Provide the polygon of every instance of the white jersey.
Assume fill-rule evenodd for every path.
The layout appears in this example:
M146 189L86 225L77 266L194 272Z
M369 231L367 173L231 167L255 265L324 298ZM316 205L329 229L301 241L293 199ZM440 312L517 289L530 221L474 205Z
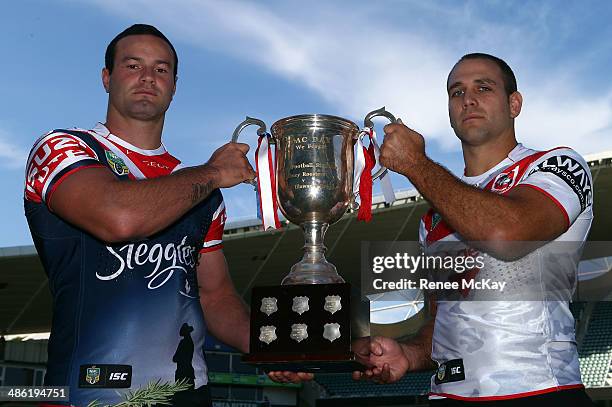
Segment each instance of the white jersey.
M535 151L518 144L503 161L484 174L474 177L463 176L461 181L480 188L503 194L518 185L532 187L549 197L564 213L569 229L558 238L515 262L504 262L487 256L486 266L479 271L487 277L511 276L509 282L521 281L522 285L540 290L539 300L521 298L517 300L474 301L476 292L464 293L465 301L438 301L432 345L432 358L440 367L432 378L430 398L446 397L461 400L488 401L530 396L565 389L582 387L574 329L574 322L566 296L555 298L554 281L559 281L574 290L576 282L575 267L592 222L592 180L588 165L581 156L571 149L563 147L544 152ZM422 219L420 227L421 244L428 255L436 254L436 247L463 240L431 209ZM578 243L579 248L570 257L574 267L565 268L562 272L552 269L554 244L561 241ZM542 281L552 282L546 287Z

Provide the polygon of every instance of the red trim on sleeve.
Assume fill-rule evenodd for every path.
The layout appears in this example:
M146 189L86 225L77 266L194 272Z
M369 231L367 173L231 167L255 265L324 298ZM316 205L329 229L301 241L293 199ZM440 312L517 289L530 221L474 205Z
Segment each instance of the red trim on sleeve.
M36 142L35 146L30 154L26 168L26 180L25 178L26 197L35 202L42 202L36 200L32 195L37 195L42 201L43 195L43 191L56 180L49 178L58 176L61 172L83 160L91 159L99 161L97 154L88 144L78 137L70 134L58 133L53 133L44 136Z
M568 385L555 387L539 390L521 393L499 396L477 397L467 397L445 393L438 393L430 392L429 395L434 396L444 397L456 400L467 401L488 401L505 400L521 398L545 394L554 392L559 391L575 389L584 389L584 384L575 384L573 385Z
M47 192L46 197L47 195L46 202L47 206L52 213L53 211L51 205L51 199L53 194L59 185L65 180L67 176L72 174L82 169L91 168L95 168L99 167L106 168L103 164L94 164L83 166L78 167L71 170L62 175L55 183L50 191Z
M226 218L226 209L222 201L215 213L217 216L213 218L203 242L204 246L200 249L199 253L207 253L219 250L223 248L223 241L222 243L224 229ZM205 245L211 242L218 242L218 243L211 246L207 246Z
M206 253L213 252L219 250L223 248L223 244L221 243L218 244L210 247L207 247L203 248L199 251L200 255L202 253Z
M428 212L421 218L425 226L426 230L426 234L425 239L426 243L430 244L443 239L446 237L455 233L455 230L449 226L433 208L430 208ZM440 217L438 221L434 226L433 219L436 214Z
M529 187L538 191L542 193L552 200L552 201L562 212L565 218L566 222L566 230L570 227L571 223L570 222L569 216L566 210L563 206L553 195L541 188L537 186L531 184L525 183L518 185L518 187L524 186L525 187Z
M429 208L426 214L421 218L424 224L426 230L429 231L431 230L432 218L435 212L433 209L434 208Z

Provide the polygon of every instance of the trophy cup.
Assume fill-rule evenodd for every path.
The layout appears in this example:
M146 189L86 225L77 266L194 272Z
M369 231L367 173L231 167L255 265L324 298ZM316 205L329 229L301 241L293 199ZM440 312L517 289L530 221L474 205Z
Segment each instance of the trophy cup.
M364 366L358 358L358 347L369 347L369 302L361 300L359 293L353 294L350 286L338 273L335 266L325 259L324 235L328 227L340 219L349 207L356 208L355 195L353 191L354 147L363 134L354 122L339 117L319 114L308 114L288 117L277 121L271 126L271 135L266 134L266 124L261 120L247 117L234 131L232 141L236 142L242 130L251 125L259 125L257 135L270 138L269 144L275 146L276 165L274 190L278 206L287 220L301 227L305 238L303 259L294 265L279 286L253 287L251 301L251 318L250 351L242 360L270 370L318 371L335 372L363 370ZM364 120L365 127L373 128L372 118L382 116L395 123L395 117L383 108L368 113ZM379 177L387 170L381 167L372 178Z

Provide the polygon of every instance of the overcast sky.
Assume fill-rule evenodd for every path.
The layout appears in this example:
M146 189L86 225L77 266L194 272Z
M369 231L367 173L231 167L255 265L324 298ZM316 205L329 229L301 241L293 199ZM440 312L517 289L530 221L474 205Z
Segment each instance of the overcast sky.
M0 65L0 178L5 191L1 201L3 217L0 247L32 244L23 213L24 164L33 141L41 134L55 128L78 127L91 128L98 121L104 121L107 99L99 79L106 45L119 32L133 23L153 23L171 39L179 53L179 79L177 93L167 116L164 137L167 148L187 165L203 164L217 147L228 141L235 126L247 115L263 119L270 125L279 118L302 113L326 113L345 117L361 124L365 113L383 105L426 138L428 155L457 173L463 169L459 145L448 123L445 79L454 62L466 52L488 52L504 58L515 71L524 100L523 112L517 120L517 136L525 145L542 150L565 144L584 154L612 150L612 43L612 2L513 1L337 1L331 2L162 0L38 1L4 2L0 16L2 61ZM224 191L230 221L255 216L255 195L247 185ZM408 189L411 185L400 176L392 178L395 189ZM255 146L255 128L243 133L242 139Z

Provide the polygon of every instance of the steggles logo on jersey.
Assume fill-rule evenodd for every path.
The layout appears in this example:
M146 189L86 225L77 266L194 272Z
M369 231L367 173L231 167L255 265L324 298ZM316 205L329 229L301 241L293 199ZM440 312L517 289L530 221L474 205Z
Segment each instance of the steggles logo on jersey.
M110 167L117 175L121 176L129 174L129 169L122 159L110 150L106 150L105 153L107 160Z
M575 193L580 203L582 212L588 206L592 204L592 187L588 172L580 162L569 156L565 155L551 157L540 163L529 172L528 176L537 171L548 172L556 175L562 179Z
M196 248L187 244L187 236L184 236L180 244L170 243L163 245L159 243L150 246L147 242L127 244L116 250L110 246L106 246L106 249L119 260L119 266L112 274L106 275L102 275L96 272L96 277L100 280L107 281L112 280L120 276L125 269L133 270L135 266L143 266L147 264L154 266L150 273L144 276L148 281L148 288L152 290L162 287L172 276L176 270L186 274L194 268L196 263L194 255ZM180 292L183 294L191 297L190 292L193 288L187 283L185 287L186 292Z

